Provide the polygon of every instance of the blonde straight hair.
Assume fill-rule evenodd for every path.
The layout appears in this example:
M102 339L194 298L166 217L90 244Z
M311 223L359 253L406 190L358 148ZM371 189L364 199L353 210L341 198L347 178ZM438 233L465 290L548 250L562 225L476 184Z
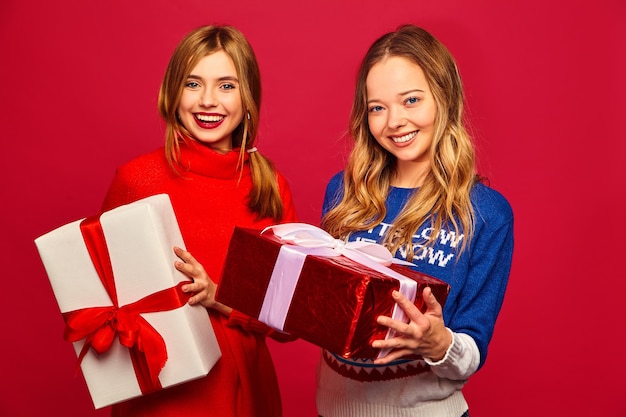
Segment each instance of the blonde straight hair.
M322 226L331 234L338 238L347 238L352 232L370 229L381 223L386 214L385 202L397 163L396 158L380 146L369 131L368 123L366 79L371 68L377 63L388 57L394 56L403 57L420 66L424 73L435 100L437 108L434 137L430 151L430 170L419 189L406 204L384 237L383 242L393 254L402 247L406 248L408 260L414 257L412 240L413 236L422 225L431 222L434 230L424 248L434 244L442 227L452 227L457 234L466 234L460 250L465 248L474 233L474 214L470 199L470 191L477 180L474 148L465 126L463 113L464 97L461 80L455 60L445 46L425 30L413 25L403 25L396 31L384 35L374 42L363 59L358 75L350 121L350 134L355 142L344 173L343 199L323 217Z
M178 119L177 112L187 78L200 59L218 51L224 51L233 60L239 81L241 97L245 115L242 122L234 131L232 137L232 148L240 148L240 168L243 173L243 165L246 150L253 149L258 130L261 100L261 89L260 72L254 51L242 33L232 26L203 26L191 32L184 37L175 50L170 60L161 85L158 100L158 109L166 123L165 146L166 157L172 168L178 172L187 168L181 166L179 159L180 141L188 140L192 137ZM277 221L282 218L283 206L274 167L270 160L262 156L258 151L248 153L253 185L248 197L248 207L260 218L270 217Z

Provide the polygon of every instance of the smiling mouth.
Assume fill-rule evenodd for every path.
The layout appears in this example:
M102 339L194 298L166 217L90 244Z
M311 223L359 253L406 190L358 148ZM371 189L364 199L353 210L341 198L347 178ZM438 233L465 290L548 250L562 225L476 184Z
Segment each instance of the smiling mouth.
M405 135L397 137L391 137L392 141L395 143L404 143L409 141L414 138L417 134L418 133L416 130Z
M214 123L222 121L225 117L226 116L216 115L205 115L198 114L194 115L197 120L204 123Z

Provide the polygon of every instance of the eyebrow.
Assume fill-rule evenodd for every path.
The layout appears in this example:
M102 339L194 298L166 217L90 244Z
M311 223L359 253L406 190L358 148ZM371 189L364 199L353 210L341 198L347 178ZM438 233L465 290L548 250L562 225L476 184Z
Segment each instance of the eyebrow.
M425 91L420 89L413 89L403 92L402 92L397 95L401 97L409 94L418 92L419 93L425 93ZM367 100L367 104L368 103L380 101L379 99L371 99Z
M225 76L218 78L218 81L233 81L238 83L239 81L237 77L235 76ZM200 76L192 74L191 74L186 78L191 79L198 80L202 81L204 79Z
M398 95L403 96L411 93L418 92L423 93L426 91L419 89L412 89L414 90L409 90Z

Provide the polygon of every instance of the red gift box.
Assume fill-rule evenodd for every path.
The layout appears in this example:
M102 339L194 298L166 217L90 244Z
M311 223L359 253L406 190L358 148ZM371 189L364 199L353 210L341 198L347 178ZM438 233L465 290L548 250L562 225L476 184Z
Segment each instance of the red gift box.
M396 304L391 295L392 290L399 290L409 297L421 311L425 310L422 297L423 287L430 286L439 303L444 304L449 291L449 285L442 281L400 265L393 264L388 267L379 264L367 266L362 263L362 255L357 256L358 262L328 248L328 246L345 246L332 238L325 244L324 255L306 254L320 252L315 249L311 250L305 241L304 247L293 245L289 238L282 238L273 233L236 227L231 239L223 272L216 296L216 300L232 308L259 320L279 330L293 335L346 358L358 358L369 359L385 355L379 350L371 347L371 341L387 338L389 329L376 323L376 318L380 315L404 317L404 313ZM400 284L412 286L407 294ZM388 251L380 245L370 244L382 249L391 257ZM303 225L321 232L326 233L309 225ZM293 260L302 257L302 262ZM276 316L275 311L283 311Z

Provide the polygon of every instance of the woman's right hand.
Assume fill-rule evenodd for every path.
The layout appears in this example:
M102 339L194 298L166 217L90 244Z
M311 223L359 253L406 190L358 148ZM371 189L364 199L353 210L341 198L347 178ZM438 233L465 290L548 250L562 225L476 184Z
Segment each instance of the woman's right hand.
M445 326L442 314L442 307L435 298L430 287L426 287L423 291L423 298L427 307L423 314L416 306L398 291L393 291L392 295L398 306L403 309L410 321L406 323L384 316L379 316L377 322L396 331L396 336L387 340L377 340L372 343L372 347L379 349L389 348L393 349L389 354L382 358L374 360L376 364L385 364L402 357L413 355L419 355L435 362L442 359L452 343L452 336Z

